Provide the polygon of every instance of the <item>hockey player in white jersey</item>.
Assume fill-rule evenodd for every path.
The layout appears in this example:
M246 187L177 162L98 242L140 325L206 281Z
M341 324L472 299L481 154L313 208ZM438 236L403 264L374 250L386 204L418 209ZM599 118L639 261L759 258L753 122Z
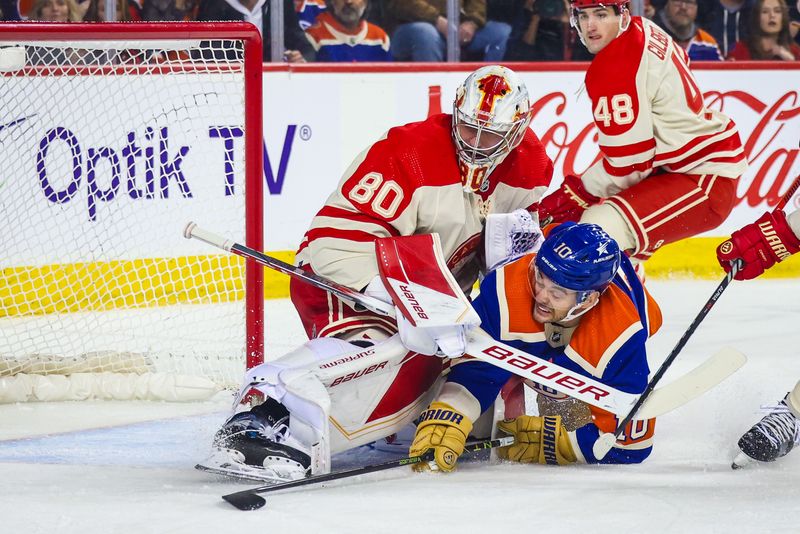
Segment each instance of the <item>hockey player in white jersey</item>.
M736 125L724 114L705 106L702 92L689 68L689 61L684 50L653 22L630 14L628 0L571 0L572 22L585 46L595 56L586 73L585 84L597 132L601 158L579 177L567 175L560 188L544 198L539 206L542 222L576 221L599 224L635 262L647 260L659 247L716 228L728 215L735 204L737 181L748 165Z
M539 140L528 127L532 111L526 87L514 72L498 65L477 69L458 89L452 114L433 115L426 120L390 129L387 134L357 157L314 220L297 253L299 267L371 296L386 295L374 244L377 239L417 237L421 234L437 234L437 251L433 257L429 245L412 253L443 266L444 274L459 289L468 292L478 278L485 241L488 252L484 265L499 262L515 237L536 235L535 210L552 177L552 164ZM448 359L430 355L461 356L465 349L465 332L471 325L468 319L424 329L355 307L318 288L293 280L290 287L292 299L311 341L275 361L248 371L243 392L252 386L266 396L265 403L233 416L215 437L216 463L287 478L328 471L331 454L387 437L408 425L429 403L450 363ZM499 240L483 232L484 226L499 229Z
M726 271L730 271L732 263L737 259L741 259L745 265L734 277L738 280L749 280L757 277L776 263L786 259L800 250L800 211L795 211L787 215L781 210L766 213L756 221L734 232L729 239L720 244L717 249L717 256L720 264ZM758 422L739 439L738 444L741 451L732 464L733 468L742 467L752 460L770 462L788 454L796 445L800 444L800 381L792 390Z

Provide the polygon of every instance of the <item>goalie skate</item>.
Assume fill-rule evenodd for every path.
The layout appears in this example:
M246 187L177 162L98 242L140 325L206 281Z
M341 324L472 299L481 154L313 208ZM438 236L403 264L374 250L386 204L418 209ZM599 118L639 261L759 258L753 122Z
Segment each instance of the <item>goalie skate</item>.
M273 399L267 399L265 403L231 417L216 434L211 455L206 461L197 465L199 469L238 478L265 481L283 482L303 478L310 472L310 457L302 444L292 438L288 424L289 414L286 408Z

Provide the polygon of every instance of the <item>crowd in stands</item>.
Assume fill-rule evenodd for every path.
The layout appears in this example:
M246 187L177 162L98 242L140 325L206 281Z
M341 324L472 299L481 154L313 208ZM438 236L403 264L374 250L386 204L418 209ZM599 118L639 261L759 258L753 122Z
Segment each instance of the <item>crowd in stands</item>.
M442 61L446 60L447 0L282 0L285 50L283 59L288 62L417 61ZM692 60L800 60L800 0L790 7L785 0L631 0L631 12L651 19L664 29L685 49ZM456 26L461 61L563 61L592 59L570 25L569 0L460 0L460 17ZM123 21L200 21L243 20L251 22L261 29L264 40L264 60L270 60L270 0L117 0L116 19ZM0 0L0 16L5 22L25 19L45 21L105 21L105 0Z

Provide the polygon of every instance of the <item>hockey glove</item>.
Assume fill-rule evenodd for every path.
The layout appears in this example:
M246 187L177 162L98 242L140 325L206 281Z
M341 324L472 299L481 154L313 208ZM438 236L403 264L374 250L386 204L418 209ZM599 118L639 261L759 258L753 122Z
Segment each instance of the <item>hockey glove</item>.
M526 254L537 251L540 244L543 239L537 213L531 213L524 209L518 209L510 213L489 214L486 218L484 239L485 261L487 273Z
M578 222L583 212L591 206L600 202L601 198L593 195L586 190L581 179L573 175L567 175L559 189L548 195L540 201L539 212L542 222L542 227L555 223L560 223L566 221Z
M414 439L409 451L409 456L419 456L432 449L434 453L434 461L439 470L447 472L452 471L455 467L458 457L463 453L467 437L472 429L473 423L465 416L445 403L435 401L421 414ZM417 472L431 468L428 463L417 463L413 467Z
M786 214L780 210L772 212L767 212L760 218L753 223L747 225L733 233L730 238L719 245L716 250L718 261L727 273L731 270L732 262L738 258L743 260L744 266L734 277L738 280L747 280L755 278L777 263L800 251L800 241L786 221Z
M498 449L498 454L501 458L524 463L535 463L557 465L563 465L576 462L577 458L575 454L567 432L562 426L561 416L532 416L524 415L514 419L498 422L498 428L502 431L515 437L515 444Z

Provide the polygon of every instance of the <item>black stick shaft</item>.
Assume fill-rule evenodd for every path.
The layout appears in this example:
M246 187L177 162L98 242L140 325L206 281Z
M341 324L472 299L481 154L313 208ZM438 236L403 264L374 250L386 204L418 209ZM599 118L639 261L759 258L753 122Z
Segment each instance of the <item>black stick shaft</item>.
M433 452L429 451L422 455L396 459L381 463L319 475L312 476L302 479L282 483L265 485L225 495L222 498L242 510L251 510L259 508L265 504L265 500L258 495L297 487L317 484L334 480L352 477L385 470L426 462L433 460ZM508 436L502 438L469 444L465 446L465 453L472 453L513 444L515 438Z
M800 186L800 173L794 181L782 198L780 202L776 205L775 210L782 210L786 205Z
M331 293L344 300L354 303L379 314L394 317L395 312L393 306L377 299L372 298L352 289L321 276L290 264L239 243L235 243L230 247L230 251L238 255L255 261L260 264L301 280Z
M682 336L674 348L649 382L645 390L623 420L620 422L615 431L615 436L619 437L627 425L633 418L655 388L672 363L684 347L697 328L711 310L727 287L733 279L737 272L741 269L743 264L741 260L737 259L733 264L731 269L720 283L714 292Z
M617 427L614 435L619 438L627 424L631 421L655 387L696 329L706 316L738 272L745 266L741 259L736 259L732 264L730 270L692 323L683 335L673 350L657 371L638 400L630 411ZM800 176L799 174L773 210L782 210L800 186Z

